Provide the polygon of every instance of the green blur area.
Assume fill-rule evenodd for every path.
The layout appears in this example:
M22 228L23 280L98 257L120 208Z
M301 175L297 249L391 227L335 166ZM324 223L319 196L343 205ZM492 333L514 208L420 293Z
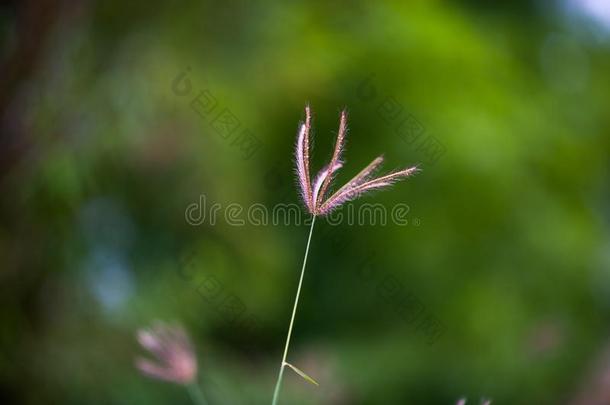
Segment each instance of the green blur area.
M20 6L1 5L2 61L20 73L2 91L0 203L0 402L16 404L189 404L189 395L181 387L141 376L133 360L144 353L135 340L136 331L158 320L181 323L190 335L199 360L198 382L212 404L270 404L309 231L306 210L284 211L285 204L302 206L294 174L293 154L297 129L307 103L313 108L314 146L312 169L317 170L329 159L342 107L350 113L345 163L336 180L340 186L375 157L384 153L387 170L418 164L422 172L388 190L372 193L341 208L342 221L317 219L288 361L321 383L318 388L286 369L280 404L453 404L463 396L473 405L485 396L498 404L565 404L597 380L595 366L607 348L610 301L609 157L610 143L610 29L562 3L520 1L500 6L474 1L334 1L116 2L49 3L28 12L52 16L45 32L20 29ZM22 51L36 33L41 36L36 52Z

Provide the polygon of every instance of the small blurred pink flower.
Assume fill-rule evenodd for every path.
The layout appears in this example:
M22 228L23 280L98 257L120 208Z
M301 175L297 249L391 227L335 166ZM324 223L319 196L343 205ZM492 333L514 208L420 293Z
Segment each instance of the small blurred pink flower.
M461 398L456 404L457 405L466 405L467 402L465 398ZM481 403L481 405L491 405L491 400L482 400Z
M141 346L152 354L156 358L156 362L142 357L138 357L135 362L136 367L144 374L150 377L174 383L187 385L193 383L196 378L197 372L197 363L196 356L188 337L183 329L178 326L170 326L160 322L156 322L151 329L140 329L137 333L137 339Z

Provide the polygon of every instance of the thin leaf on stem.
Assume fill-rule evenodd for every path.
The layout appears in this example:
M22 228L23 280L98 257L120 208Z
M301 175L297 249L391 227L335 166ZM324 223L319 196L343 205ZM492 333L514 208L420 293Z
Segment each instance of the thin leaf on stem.
M287 362L283 363L286 365L307 381L314 385L319 386L319 384L311 377L301 370L291 364Z

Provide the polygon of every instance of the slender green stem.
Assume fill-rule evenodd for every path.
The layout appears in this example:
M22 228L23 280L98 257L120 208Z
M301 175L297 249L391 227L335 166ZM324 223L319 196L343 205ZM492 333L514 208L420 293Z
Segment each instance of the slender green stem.
M294 304L291 318L288 330L284 351L279 373L277 382L275 388L273 398L272 405L276 405L279 397L279 393L283 377L291 336L299 299L306 266L310 244L316 217L315 214L312 219L302 267L300 278L298 285Z
M187 389L192 400L195 405L208 405L208 403L205 398L202 391L196 381L192 383L187 385Z

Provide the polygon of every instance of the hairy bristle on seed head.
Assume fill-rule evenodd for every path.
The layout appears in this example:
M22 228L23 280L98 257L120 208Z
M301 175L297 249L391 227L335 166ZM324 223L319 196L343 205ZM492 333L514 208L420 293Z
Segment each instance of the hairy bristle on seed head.
M309 166L310 138L311 118L311 114L309 106L306 106L305 111L306 118L304 123L301 124L299 131L295 153L295 157L297 169L297 173L299 178L300 189L302 198L308 210L312 213L314 208L313 204Z
M327 190L333 177L333 169L340 160L346 134L347 130L347 113L344 109L341 113L339 128L332 157L327 169L327 174L322 183L315 202L314 202L316 207L321 206Z

